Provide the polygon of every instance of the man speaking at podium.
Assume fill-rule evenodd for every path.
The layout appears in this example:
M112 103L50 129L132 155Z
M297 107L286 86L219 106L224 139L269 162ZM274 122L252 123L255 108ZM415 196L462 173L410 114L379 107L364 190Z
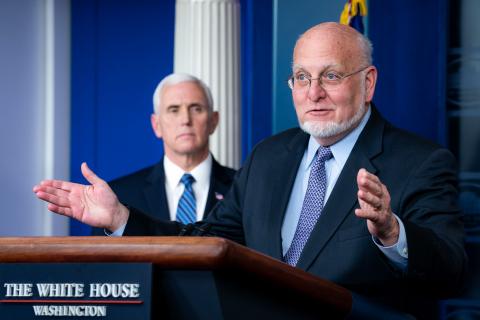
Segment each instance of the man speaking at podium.
M133 208L128 208L121 204L106 183L82 163L82 172L91 185L86 186L57 180L44 181L33 189L38 198L50 202L48 207L51 211L71 217L91 225L105 228L119 235L172 235L180 233L188 235L212 235L228 238L389 306L419 316L439 299L456 294L460 288L465 274L466 256L463 246L464 231L461 214L456 205L457 187L455 159L449 151L419 137L396 128L384 120L372 103L378 71L372 64L372 48L368 39L350 27L334 23L323 23L308 30L298 39L293 52L292 74L289 84L301 129L291 129L272 137L257 145L249 156L224 200L214 208L206 220L187 226L175 222L155 221Z

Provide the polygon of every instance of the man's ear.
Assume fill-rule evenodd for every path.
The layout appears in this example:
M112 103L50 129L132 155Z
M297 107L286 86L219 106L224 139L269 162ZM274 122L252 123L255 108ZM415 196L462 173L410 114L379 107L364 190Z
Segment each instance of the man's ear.
M210 114L209 125L209 133L211 136L215 130L218 124L219 120L219 115L218 111L213 111L211 115Z
M368 103L372 101L374 95L377 78L377 71L376 67L372 66L370 66L367 72L365 82L366 96L365 98Z
M160 122L160 118L158 114L154 113L152 113L151 116L151 125L154 132L157 138L162 138L162 130Z

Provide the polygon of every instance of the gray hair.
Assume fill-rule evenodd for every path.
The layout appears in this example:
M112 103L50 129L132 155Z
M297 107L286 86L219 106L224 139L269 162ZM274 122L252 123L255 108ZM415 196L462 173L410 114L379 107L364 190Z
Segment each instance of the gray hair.
M364 35L359 32L357 34L357 40L359 45L362 52L363 58L362 56L364 63L365 61L367 65L372 65L373 61L372 54L373 56L373 46L370 40Z
M181 83L188 82L192 82L198 84L202 90L207 100L209 114L213 112L213 100L211 92L209 88L203 81L196 77L192 75L180 73L172 73L164 78L160 81L155 90L153 96L153 109L154 113L159 113L160 109L161 101L161 92L165 86L174 85Z

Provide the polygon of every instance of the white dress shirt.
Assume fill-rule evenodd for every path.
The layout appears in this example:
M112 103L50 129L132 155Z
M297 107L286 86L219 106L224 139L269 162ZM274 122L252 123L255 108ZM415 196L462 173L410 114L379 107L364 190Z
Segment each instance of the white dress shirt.
M202 220L206 205L210 184L210 179L212 167L212 157L210 153L207 158L193 169L189 173L194 177L195 181L192 186L196 201L196 220L198 221ZM170 220L176 220L176 213L179 200L185 188L181 182L181 178L186 172L181 168L175 164L166 156L164 156L163 165L164 163L165 179L165 186L166 194L170 215Z

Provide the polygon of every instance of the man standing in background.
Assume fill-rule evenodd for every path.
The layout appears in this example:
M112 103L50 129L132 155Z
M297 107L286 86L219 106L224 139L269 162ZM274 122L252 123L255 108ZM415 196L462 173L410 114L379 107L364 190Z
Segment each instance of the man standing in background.
M157 86L153 96L153 113L151 117L151 125L156 136L163 140L164 156L162 160L156 164L109 182L110 186L121 202L140 209L156 219L179 221L186 224L201 220L226 193L231 185L235 171L230 168L222 166L214 159L209 150L209 137L216 129L219 117L217 112L213 110L213 101L210 90L201 80L193 76L185 74L170 74L161 81ZM92 235L103 235L103 229L94 228Z

